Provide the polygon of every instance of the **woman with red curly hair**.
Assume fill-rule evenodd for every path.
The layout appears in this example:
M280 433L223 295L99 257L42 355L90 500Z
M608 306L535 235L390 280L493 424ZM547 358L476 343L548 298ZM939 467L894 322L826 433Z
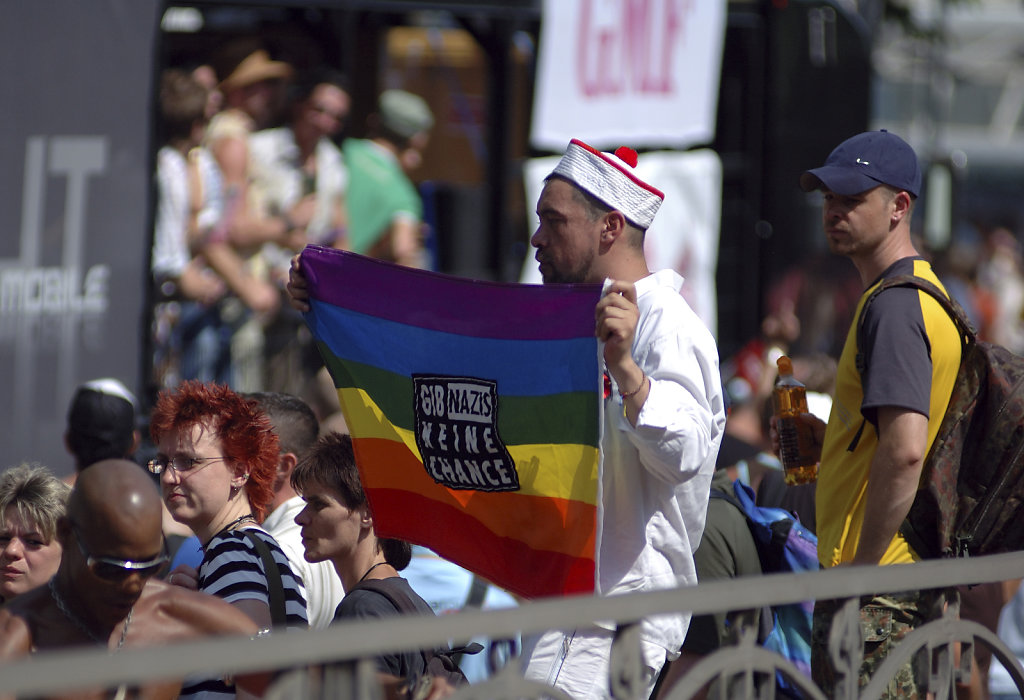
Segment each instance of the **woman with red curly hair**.
M258 525L267 514L272 499L279 454L278 439L269 421L255 401L247 399L223 385L186 381L175 390L161 392L151 416L151 434L158 453L148 466L160 479L164 501L174 519L189 526L200 540L204 554L198 572L183 564L174 570L167 581L222 597L245 612L264 630L272 627L307 628L306 604L301 579L295 575L277 541ZM218 679L194 679L183 688L181 697L235 697L234 689ZM283 589L284 606L270 607L279 587ZM269 555L280 574L280 585L265 562Z

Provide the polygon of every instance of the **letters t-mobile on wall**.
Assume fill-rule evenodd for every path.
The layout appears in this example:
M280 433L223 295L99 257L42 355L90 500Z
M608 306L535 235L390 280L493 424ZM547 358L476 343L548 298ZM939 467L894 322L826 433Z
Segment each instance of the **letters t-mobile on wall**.
M60 440L40 446L40 435L61 435L67 397L81 378L85 356L109 357L118 367L133 367L139 331L130 319L122 319L118 333L111 334L106 319L110 310L112 267L102 247L89 234L90 207L97 207L97 183L110 176L110 138L98 135L32 135L25 140L21 217L14 256L0 258L0 352L10 384L0 403L0 415L4 419L3 464L28 459L44 462L60 473ZM135 379L133 369L123 377L128 382Z
M27 139L26 148L19 251L15 259L0 259L0 317L25 316L33 317L67 313L101 313L108 308L109 266L100 262L83 271L89 178L103 175L107 171L109 144L103 136L32 136ZM51 178L64 180L64 212L60 265L43 265L44 211L47 205L47 184Z
M152 135L155 41L164 3L155 1L68 3L57 0L36 0L26 3L5 3L0 32L0 56L20 69L4 74L5 100L18 108L6 111L0 146L6 168L0 169L0 469L22 461L41 462L61 476L74 468L60 437L66 428L67 406L76 386L89 379L114 376L139 393L146 342L148 257L152 234L154 145Z

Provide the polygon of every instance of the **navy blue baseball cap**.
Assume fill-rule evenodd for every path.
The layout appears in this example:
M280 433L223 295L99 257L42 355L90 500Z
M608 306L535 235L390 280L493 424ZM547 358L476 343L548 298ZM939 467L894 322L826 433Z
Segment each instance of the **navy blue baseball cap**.
M901 137L884 130L860 133L844 141L833 150L822 167L806 171L800 177L800 188L808 192L824 187L840 195L852 195L861 193L883 184L905 191L916 198L920 193L922 177L919 162L913 149Z

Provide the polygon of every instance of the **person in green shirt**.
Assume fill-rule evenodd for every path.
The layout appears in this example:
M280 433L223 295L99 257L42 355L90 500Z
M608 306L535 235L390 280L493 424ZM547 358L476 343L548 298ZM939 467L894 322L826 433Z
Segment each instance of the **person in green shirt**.
M348 207L349 219L348 246L354 252L412 267L427 267L422 231L423 206L419 193L407 173L419 162L435 120L425 100L411 93L399 90L387 90L380 95L377 113L371 117L369 139L347 139L343 145L344 160L349 172Z

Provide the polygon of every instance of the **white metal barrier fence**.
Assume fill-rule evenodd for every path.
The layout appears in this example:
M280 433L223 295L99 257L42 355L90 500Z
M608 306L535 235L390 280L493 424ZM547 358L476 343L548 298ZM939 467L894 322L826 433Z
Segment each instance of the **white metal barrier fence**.
M964 560L928 561L912 565L881 567L841 567L815 573L779 574L720 581L694 587L602 598L586 596L541 601L509 609L466 612L434 618L410 617L348 623L325 630L269 636L258 640L222 638L115 653L88 650L37 655L32 661L0 666L0 691L24 697L54 694L78 688L129 685L161 678L178 678L196 673L238 673L268 669L292 669L315 664L371 658L380 651L426 647L483 634L495 640L557 628L571 628L597 620L616 620L622 632L612 658L613 698L641 700L628 680L635 677L630 646L636 642L634 621L650 615L686 610L699 614L816 599L855 599L862 594L935 588L1000 581L1024 577L1024 552ZM928 624L907 637L875 676L878 681L859 691L854 683L840 684L835 697L844 700L879 698L889 669L922 648L931 657L933 691L939 700L947 697L956 674L950 649L954 643L987 645L1010 670L1019 690L1024 694L1024 670L1006 647L989 630L965 620L945 619ZM710 654L673 689L672 700L687 699L710 679L720 675L741 679L732 697L774 697L772 678L777 667L788 671L785 660L748 643ZM461 689L454 698L559 698L565 696L523 679L514 662L486 682ZM376 697L372 663L342 664L325 677L316 697L365 699ZM280 697L297 697L295 688L312 694L309 684L282 691ZM812 686L805 694L813 699L826 697ZM859 665L859 658L836 663Z

